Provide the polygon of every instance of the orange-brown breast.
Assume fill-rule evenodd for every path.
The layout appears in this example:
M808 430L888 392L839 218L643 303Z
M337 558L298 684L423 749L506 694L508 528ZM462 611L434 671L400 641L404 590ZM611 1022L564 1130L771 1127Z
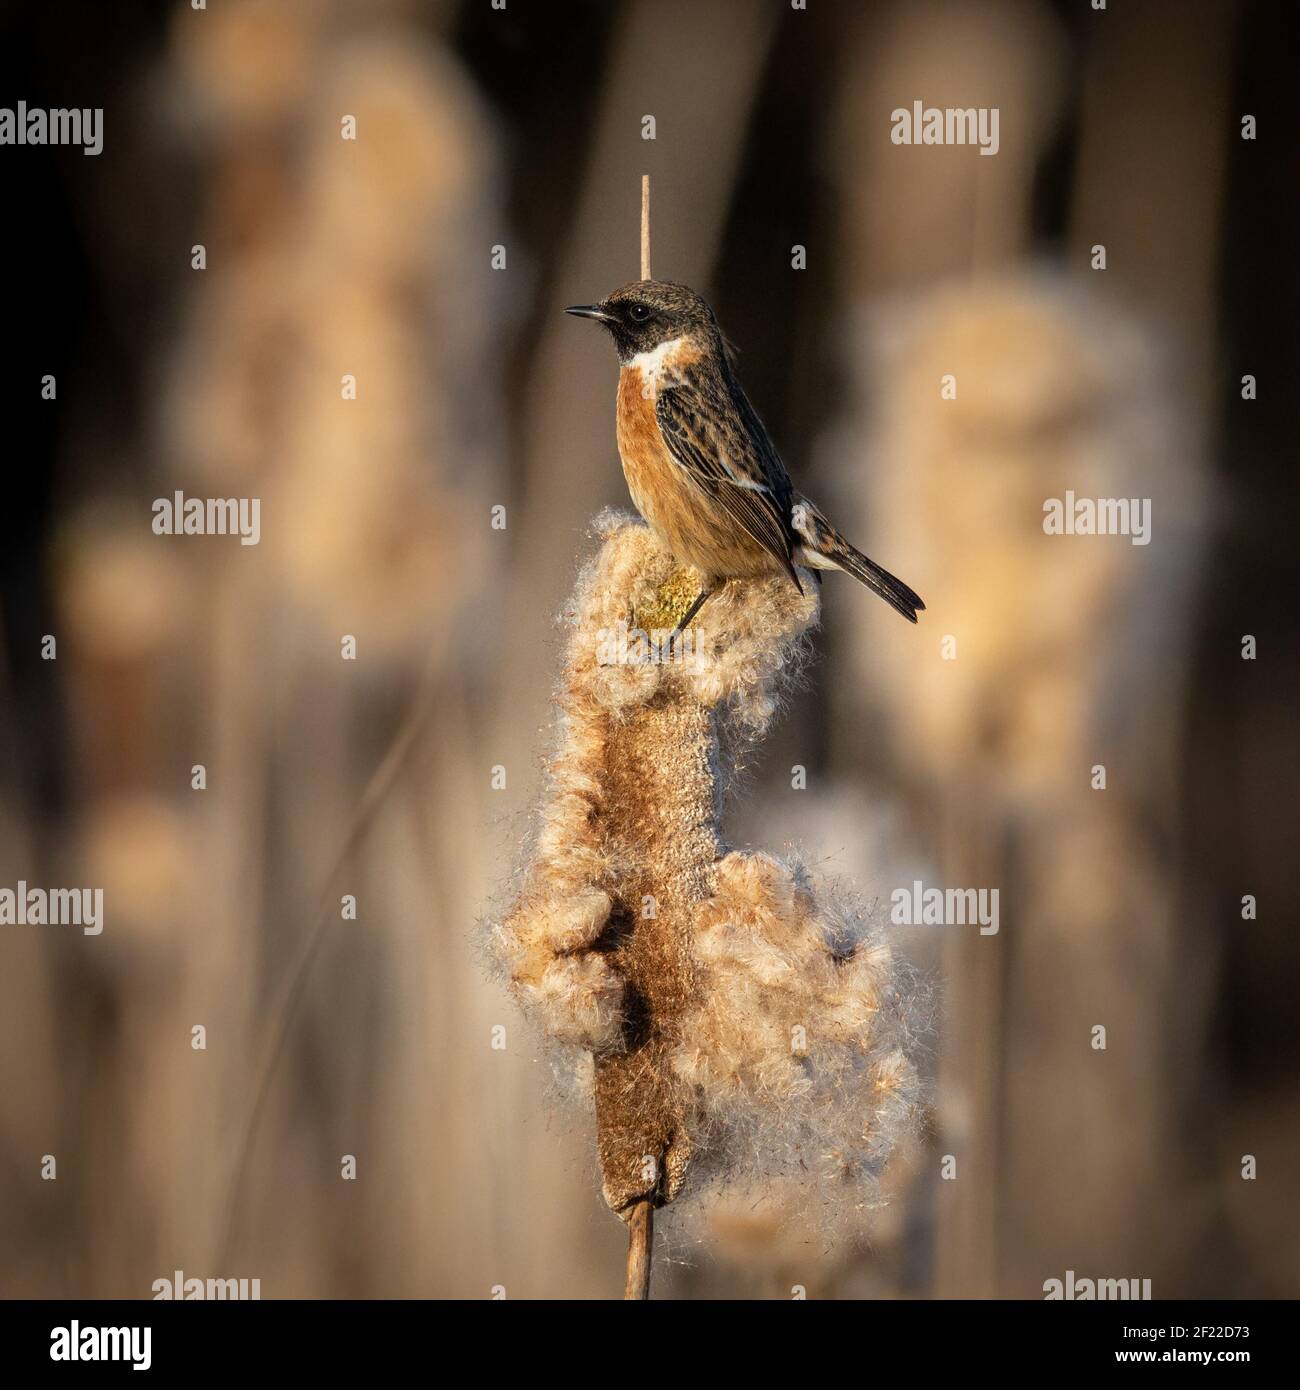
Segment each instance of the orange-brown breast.
M664 447L656 415L654 398L644 389L642 373L637 367L623 367L620 371L616 412L616 438L627 482L634 503L644 517L647 510L642 501L643 495L650 494L654 486L653 480L670 464L663 456Z

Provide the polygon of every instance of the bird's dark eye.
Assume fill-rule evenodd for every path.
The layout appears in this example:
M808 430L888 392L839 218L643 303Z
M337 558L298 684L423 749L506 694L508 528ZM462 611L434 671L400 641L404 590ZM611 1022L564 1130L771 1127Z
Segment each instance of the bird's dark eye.
M649 318L651 311L647 305L640 303L633 303L629 309L629 315L632 320L639 323L644 322Z

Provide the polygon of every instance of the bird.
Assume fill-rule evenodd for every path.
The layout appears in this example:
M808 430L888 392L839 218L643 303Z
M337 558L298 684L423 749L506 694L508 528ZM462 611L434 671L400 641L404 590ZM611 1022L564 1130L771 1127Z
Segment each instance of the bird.
M616 410L616 440L631 498L642 518L675 559L703 575L703 587L678 624L673 637L685 629L711 595L728 582L784 574L802 594L799 565L821 582L819 571L837 570L850 574L914 624L926 605L912 589L854 547L794 485L770 436L737 379L731 350L706 299L688 287L671 281L641 280L618 288L597 304L567 306L566 313L598 322L611 334L620 365Z

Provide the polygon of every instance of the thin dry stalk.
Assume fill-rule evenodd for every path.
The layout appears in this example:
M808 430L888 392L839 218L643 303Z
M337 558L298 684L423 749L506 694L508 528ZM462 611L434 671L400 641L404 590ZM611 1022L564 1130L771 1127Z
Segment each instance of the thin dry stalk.
M641 194L640 251L640 278L644 281L651 279L650 244L650 174L642 175Z
M647 1199L635 1203L628 1215L629 1244L624 1301L648 1300L652 1268L653 1226L654 1203Z

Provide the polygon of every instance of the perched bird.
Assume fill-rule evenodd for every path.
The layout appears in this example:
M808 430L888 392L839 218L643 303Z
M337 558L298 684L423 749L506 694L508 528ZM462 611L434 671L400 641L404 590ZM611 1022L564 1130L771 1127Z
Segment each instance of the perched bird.
M646 279L620 288L598 304L569 306L564 312L601 322L612 335L620 363L615 432L629 491L640 514L675 557L704 574L704 587L676 629L680 633L710 596L728 580L783 572L803 592L795 566L850 573L913 623L925 605L915 592L851 545L808 500L798 494L766 430L739 383L712 310L702 297L683 285Z

